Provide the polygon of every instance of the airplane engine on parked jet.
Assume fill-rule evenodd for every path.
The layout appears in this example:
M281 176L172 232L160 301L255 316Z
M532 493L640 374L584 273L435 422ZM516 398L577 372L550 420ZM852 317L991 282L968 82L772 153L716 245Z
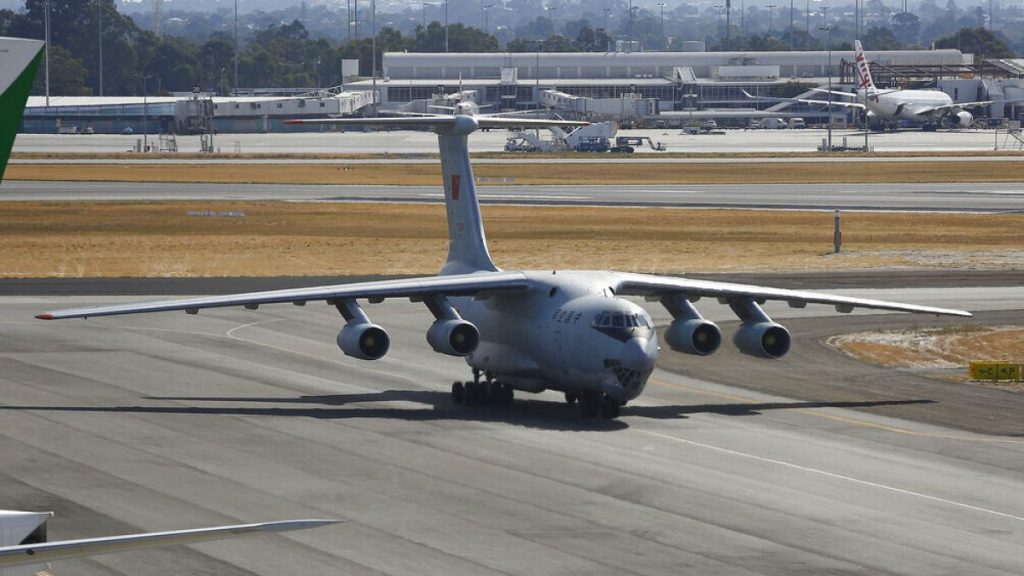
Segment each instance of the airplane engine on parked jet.
M973 116L970 112L964 111L960 111L950 117L950 121L952 125L962 128L967 128L973 124Z
M701 319L692 319L680 318L672 322L665 333L665 340L673 350L684 353L703 356L713 354L721 344L722 335L717 325L712 322Z
M379 325L368 323L351 323L344 326L337 336L337 343L340 349L348 356L365 360L375 360L384 356L389 349L390 339L385 330Z
M734 335L733 342L740 351L749 355L774 359L780 358L786 354L790 348L791 338L786 328L774 322L757 322L751 323L743 322Z
M451 356L467 356L475 351L479 343L479 332L475 325L462 319L439 319L432 324L427 333L426 339L434 351Z

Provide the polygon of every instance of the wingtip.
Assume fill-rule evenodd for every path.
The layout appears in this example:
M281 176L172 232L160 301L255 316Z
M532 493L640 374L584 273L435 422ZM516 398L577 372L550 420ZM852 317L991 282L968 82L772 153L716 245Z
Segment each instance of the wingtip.
M347 521L340 519L302 519L298 520L289 520L265 523L261 526L266 530L273 531L281 531L300 530L319 527L341 523Z
M48 312L36 315L35 318L41 320L53 320L54 318L53 314Z

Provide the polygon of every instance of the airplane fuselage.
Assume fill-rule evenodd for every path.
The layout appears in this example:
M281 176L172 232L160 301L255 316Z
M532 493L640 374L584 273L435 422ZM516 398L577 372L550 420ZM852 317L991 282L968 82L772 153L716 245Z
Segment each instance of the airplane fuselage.
M920 122L937 120L942 114L921 114L919 111L938 107L949 106L953 104L952 98L946 93L935 90L899 90L897 91L870 95L863 91L859 92L858 97L860 101L873 116L886 121L894 121L903 120Z
M480 344L466 359L469 365L521 390L535 392L550 389L573 393L599 391L622 402L633 399L641 393L658 357L659 349L653 322L645 310L632 302L615 296L609 287L613 282L611 277L601 272L581 272L536 271L525 273L534 285L525 293L496 294L480 301L470 298L452 299L461 316L480 328Z

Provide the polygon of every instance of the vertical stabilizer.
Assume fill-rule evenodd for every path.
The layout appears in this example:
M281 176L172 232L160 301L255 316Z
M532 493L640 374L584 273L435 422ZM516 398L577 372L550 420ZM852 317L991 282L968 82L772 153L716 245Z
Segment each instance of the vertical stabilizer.
M34 80L44 45L43 41L0 37L0 180L1 182L11 151L15 136L20 125L25 105Z
M442 268L441 274L455 274L498 270L491 258L487 246L473 174L468 151L467 135L478 128L473 118L458 115L450 128L438 129L439 147L443 174L449 236L449 249L447 261Z
M857 90L870 94L876 92L876 88L873 82L870 71L868 62L862 47L860 40L855 40L855 55L858 80Z

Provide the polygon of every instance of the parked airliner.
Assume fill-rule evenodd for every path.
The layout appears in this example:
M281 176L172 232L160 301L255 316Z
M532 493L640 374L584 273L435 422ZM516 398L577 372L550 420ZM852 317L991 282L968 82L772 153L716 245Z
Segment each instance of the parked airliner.
M894 127L900 120L923 125L926 130L935 130L946 120L952 127L965 128L973 124L974 116L967 110L992 104L993 100L957 103L947 94L940 90L898 89L879 90L873 82L868 61L859 40L855 40L855 63L858 81L855 93L814 88L815 91L845 98L851 98L855 101L790 98L780 100L859 109L865 111L870 126ZM756 98L745 91L747 97ZM1007 100L1004 102L1016 102L1016 100Z
M384 328L372 322L358 300L378 303L389 298L406 298L423 303L435 318L426 331L426 340L437 353L466 358L474 379L452 384L452 400L458 404L512 403L514 389L534 393L549 389L563 392L570 403L578 402L583 416L617 417L622 406L642 393L660 352L654 324L647 310L625 297L640 296L664 306L674 318L664 333L668 346L679 352L701 356L715 352L723 337L717 325L703 318L693 304L706 296L730 307L741 321L732 341L742 352L769 359L784 357L790 347L790 334L760 307L767 300L783 301L799 309L809 303L833 305L840 313L860 308L965 316L964 311L810 292L676 277L600 270L501 271L489 255L467 144L467 136L481 128L503 128L511 126L572 126L586 123L554 120L503 118L458 113L431 117L297 120L293 123L429 127L438 134L449 235L448 256L439 275L231 295L60 310L37 315L44 320L179 310L194 314L203 308L237 306L254 309L263 304L325 301L337 309L344 321L336 342L345 355L366 360L378 360L389 351L390 339Z
M197 543L252 534L279 532L312 528L337 523L339 520L297 520L225 526L59 541L46 541L46 522L53 514L49 512L30 512L10 510L0 510L0 574L7 576L33 576L48 568L47 564L53 561L154 547Z

